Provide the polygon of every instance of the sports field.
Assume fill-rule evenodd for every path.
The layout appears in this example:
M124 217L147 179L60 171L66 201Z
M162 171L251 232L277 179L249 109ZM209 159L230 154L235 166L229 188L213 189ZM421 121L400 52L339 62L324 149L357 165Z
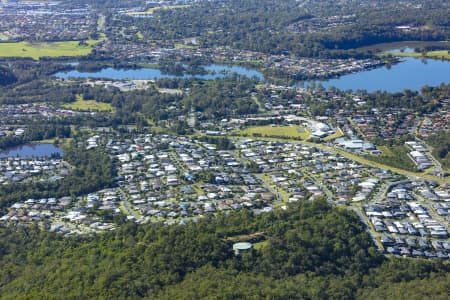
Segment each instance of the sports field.
M268 125L264 126L255 126L249 127L239 131L238 134L252 136L258 135L262 136L273 137L294 138L298 138L306 140L306 139L310 138L311 134L307 128L299 126L279 126Z

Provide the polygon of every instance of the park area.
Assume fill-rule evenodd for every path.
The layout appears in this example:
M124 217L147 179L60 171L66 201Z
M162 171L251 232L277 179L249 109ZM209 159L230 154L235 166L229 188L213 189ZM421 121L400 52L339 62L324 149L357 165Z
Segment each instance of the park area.
M240 135L249 136L254 136L284 138L299 139L306 140L310 138L311 134L308 128L302 126L286 125L282 125L278 126L274 125L266 125L262 126L254 126L243 129L236 132Z
M83 111L113 111L114 109L109 103L97 102L99 101L91 100L85 100L82 95L77 95L76 97L76 101L71 103L64 104L63 107L67 109Z
M0 43L0 57L29 57L36 60L45 57L61 57L84 56L90 54L94 46L104 40L104 38L97 40L87 40L86 42L76 41L45 42L28 42L24 41L18 42L14 42Z

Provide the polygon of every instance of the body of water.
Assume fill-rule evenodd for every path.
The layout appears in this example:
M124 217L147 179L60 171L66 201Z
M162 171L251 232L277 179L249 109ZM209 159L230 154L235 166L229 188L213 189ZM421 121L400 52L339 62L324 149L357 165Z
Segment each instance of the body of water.
M208 66L203 67L208 71L213 71L213 74L191 75L188 74L181 76L167 74L163 74L159 69L151 68L127 69L122 69L106 68L96 72L80 72L75 70L67 72L60 72L53 75L60 78L104 78L117 80L132 79L138 80L139 79L145 79L178 78L197 78L207 80L213 80L217 78L222 78L233 73L246 76L250 78L256 77L259 81L264 79L263 73L254 70L236 66L213 65Z
M371 93L378 90L390 92L400 92L408 89L418 91L424 86L437 86L442 83L450 83L450 61L446 61L430 59L413 58L405 57L403 62L394 65L389 68L387 67L378 68L342 76L338 78L329 80L318 80L313 82L320 83L326 88L333 87L343 90L366 90ZM306 87L310 82L305 83Z
M328 80L315 80L314 83L319 83L326 88L333 87L343 90L366 90L371 93L378 90L390 92L400 92L407 89L419 91L424 86L437 86L442 83L450 83L450 61L404 57L403 61L390 67L383 67L350 74ZM203 67L208 71L213 71L212 74L196 75L186 75L180 76L164 74L158 69L151 68L129 69L122 69L106 68L96 72L82 72L76 71L60 72L53 75L60 78L104 78L117 80L132 79L187 78L193 77L206 80L212 80L218 78L222 78L230 74L235 73L260 80L264 80L263 74L255 70L236 66L213 65ZM310 81L299 84L306 86L312 83ZM406 48L406 52L412 49Z
M49 157L53 154L57 153L61 156L63 156L63 151L59 148L52 144L27 144L29 145L24 145L17 147L12 148L6 151L0 152L0 158L15 157Z

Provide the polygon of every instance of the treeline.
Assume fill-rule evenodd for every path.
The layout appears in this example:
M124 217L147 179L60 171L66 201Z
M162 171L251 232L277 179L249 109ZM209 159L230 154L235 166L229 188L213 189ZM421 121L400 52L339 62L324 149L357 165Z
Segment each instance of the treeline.
M45 60L35 61L31 59L23 58L11 58L6 61L7 62L9 71L13 74L16 79L15 82L22 83L30 82L41 78L44 76L49 76L57 72L73 69L69 62L60 61Z
M394 146L390 148L393 154L389 155L382 155L378 156L370 155L365 155L365 158L372 161L382 164L391 166L396 168L410 171L414 172L417 171L417 167L410 157L408 155L409 151L407 147L402 145L403 146ZM395 143L404 144L397 140L396 139ZM382 145L386 143L381 143Z
M77 88L69 84L65 85L61 84L56 86L54 83L39 79L40 80L35 80L18 85L13 88L7 87L0 88L0 104L19 104L43 102L56 103L61 103L72 102L76 100Z
M69 163L72 167L69 175L56 182L41 181L4 185L0 187L0 208L4 213L8 206L17 201L24 201L29 198L36 199L52 197L74 196L79 196L105 188L114 186L114 180L116 176L115 166L109 156L99 150L86 150L82 147L78 147L74 142L69 147L64 147L64 160Z
M157 88L151 87L145 90L138 90L126 92L121 92L117 90L107 90L101 87L86 87L72 88L72 93L83 94L85 99L95 99L96 101L109 103L116 108L117 112L115 117L120 119L123 124L135 123L139 115L155 121L164 120L174 120L180 115L185 115L191 110L201 112L206 118L215 117L223 117L233 115L251 114L258 112L258 106L255 101L249 96L254 90L255 82L243 76L234 75L224 79L209 80L209 81L193 79L180 81L181 80L164 80L156 82L159 87L163 87L189 89L187 93L176 94L160 93Z
M2 66L0 66L0 86L12 84L16 82L17 80L16 76L13 73L13 72L6 67Z
M434 112L441 105L440 101L450 98L450 84L441 84L440 86L434 87L430 87L426 86L422 88L420 92L408 90L402 92L392 93L379 91L372 93L362 93L362 100L365 101L368 107L386 108L405 108L421 114Z
M170 226L159 224L138 225L126 222L113 232L90 236L69 236L65 237L31 228L0 228L0 292L4 299L28 298L37 299L63 299L86 298L118 299L131 298L162 299L236 299L259 298L284 299L366 299L381 293L391 299L401 294L438 299L446 299L449 267L437 261L386 259L375 250L365 229L356 216L348 211L331 208L323 199L314 202L293 204L285 211L257 215L244 211L210 217L183 225ZM232 243L229 238L250 234L262 231L266 238L257 248L235 256L232 250Z
M429 143L433 148L432 154L441 162L443 167L450 170L450 135L449 131L444 130L432 135L427 139L427 143Z
M397 1L386 2L382 0L376 1L369 7L367 3L344 1L339 2L328 0L306 2L302 3L292 0L272 1L274 0L250 1L229 0L225 1L201 1L183 9L155 10L153 18L134 18L130 16L109 19L110 28L129 28L133 26L144 35L144 40L158 41L164 47L175 41L190 37L196 37L202 47L211 47L224 46L273 54L289 53L301 56L318 57L336 57L363 56L369 53L349 49L386 42L413 40L429 41L446 40L450 37L448 18L446 12L448 8L440 1L421 1L421 6L402 5ZM317 28L311 32L303 29L294 29L300 24L314 24ZM395 27L404 25L411 26L411 30L406 31ZM328 23L332 18L336 19L337 26ZM339 24L339 18L352 20Z
M191 108L202 113L208 118L219 118L227 116L231 116L247 114L252 114L258 112L258 105L250 96L251 92L255 92L255 82L242 76L235 75L230 79L217 79L213 81L199 81L191 87L189 93L182 99L183 107L187 112Z
M24 133L18 136L13 134L5 137L0 137L0 150L2 150L24 144L28 142L34 141L38 141L46 139L61 138L67 138L71 136L71 131L70 126L61 125L52 122L45 124L40 124L30 123L25 129Z

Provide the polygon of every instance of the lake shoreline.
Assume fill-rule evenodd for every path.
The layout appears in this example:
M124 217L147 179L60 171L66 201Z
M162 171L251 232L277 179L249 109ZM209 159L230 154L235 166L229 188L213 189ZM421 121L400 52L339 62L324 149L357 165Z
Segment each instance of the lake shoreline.
M64 154L63 150L55 145L50 143L28 143L0 151L0 159L4 159L16 157L26 158L35 157L50 157L56 154L62 157Z

